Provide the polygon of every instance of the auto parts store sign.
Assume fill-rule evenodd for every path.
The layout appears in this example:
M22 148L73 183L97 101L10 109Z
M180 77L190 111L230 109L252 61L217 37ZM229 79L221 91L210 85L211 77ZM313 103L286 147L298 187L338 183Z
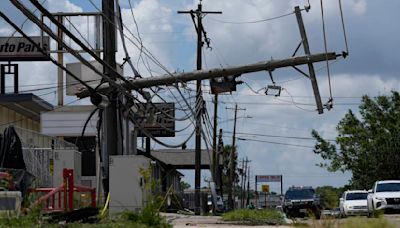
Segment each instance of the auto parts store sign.
M256 175L256 181L259 182L281 182L282 180L282 176L280 175Z
M0 37L0 61L45 61L49 60L47 56L43 55L30 41L22 37ZM30 37L34 42L41 46L44 50L48 50L50 41L49 37L34 36Z

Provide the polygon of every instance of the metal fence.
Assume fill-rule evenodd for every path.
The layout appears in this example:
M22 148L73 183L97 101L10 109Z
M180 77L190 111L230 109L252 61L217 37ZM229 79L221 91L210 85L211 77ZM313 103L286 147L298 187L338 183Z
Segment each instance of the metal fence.
M54 155L54 151L51 149L44 149L36 148L30 147L32 148L23 148L23 153L24 159L26 166L28 172L35 176L35 180L31 187L53 187L52 172L53 164L51 164L54 160L53 161Z
M22 148L24 159L28 172L35 176L35 180L31 187L53 187L53 179L54 155L54 151L59 150L71 150L76 151L79 149L73 144L65 141L51 136L44 135L38 132L14 126L15 129L20 139L22 144ZM0 130L4 130L4 126L3 128Z
M77 149L76 145L57 138L55 137L44 135L38 132L31 130L21 128L14 126L15 129L22 142L24 148L25 147L45 148L48 149L72 149L77 150Z

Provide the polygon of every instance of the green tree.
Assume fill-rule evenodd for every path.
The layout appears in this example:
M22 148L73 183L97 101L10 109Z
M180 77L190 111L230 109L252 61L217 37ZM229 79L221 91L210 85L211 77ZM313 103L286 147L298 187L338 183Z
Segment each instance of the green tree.
M237 184L239 181L239 176L237 168L237 159L238 159L236 147L234 148L236 149L232 150L232 146L230 145L225 145L222 152L223 158L223 165L222 180L224 193L228 193L228 188L226 187L230 186L230 181L229 177L230 173L230 155L232 151L233 151L234 155L234 159L233 164L235 172L234 179L234 190L236 195L236 192L240 192L240 189L237 189Z
M400 150L399 146L400 142L400 97L399 93L393 91L390 96L379 96L372 99L367 96L363 96L362 101L359 107L359 115L354 114L350 109L348 112L337 125L338 136L336 138L336 145L331 141L323 139L317 131L313 130L312 135L317 141L315 147L314 152L328 162L319 164L321 167L325 167L330 171L352 171L352 177L350 185L355 188L366 189L371 188L373 184L376 180L389 179L398 179L400 175L400 170L398 167L400 160Z
M318 187L316 188L316 192L320 197L322 207L326 209L331 209L335 208L339 206L339 199L344 191L344 188L337 188L330 186L321 186L323 187Z
M181 181L180 184L181 190L185 190L190 188L192 186L190 184L184 181Z

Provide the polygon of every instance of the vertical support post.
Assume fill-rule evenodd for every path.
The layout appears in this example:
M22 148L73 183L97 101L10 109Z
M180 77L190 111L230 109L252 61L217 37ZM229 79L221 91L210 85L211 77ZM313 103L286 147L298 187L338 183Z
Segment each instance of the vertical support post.
M196 83L196 126L195 149L195 214L198 215L201 213L200 193L201 177L201 127L202 101L201 80L197 80ZM202 5L198 3L197 16L197 70L202 70L202 47L203 43L202 38L202 14L201 16L202 9Z
M14 93L17 94L19 93L19 77L18 64L10 64L9 68L10 67L12 66L13 67L14 79Z
M267 208L267 194L268 193L264 192L265 204L265 208Z
M101 204L100 203L101 196L100 198L101 190L101 164L99 142L100 139L96 135L96 147L95 151L96 155L95 154L96 164L96 194L97 204Z
M118 133L117 130L117 124L114 123L117 118L117 108L116 110L117 95L115 91L112 91L109 96L110 104L104 109L103 114L103 141L102 149L103 155L103 166L104 170L103 177L103 187L106 199L109 192L109 156L119 154L119 147L122 145L118 145L117 140ZM116 49L115 45L115 26L114 28L115 15L114 0L102 0L102 12L104 17L103 22L103 60L110 66L115 69L116 67L115 53ZM114 72L110 69L108 67L104 67L103 72L111 78L111 79L116 80L116 76Z
M58 209L61 209L61 191L59 191L58 194Z
M145 141L146 147L145 148L147 155L149 155L151 154L151 139L148 137L147 136Z
M315 72L314 67L312 63L308 63L309 73L310 78L316 102L318 113L321 114L323 113L323 107L315 74ZM310 50L308 41L303 21L301 13L299 6L295 6L295 12L302 40L303 47L306 55L310 55Z
M1 76L0 81L0 94L5 94L5 74L6 76L5 70L5 66L7 65L1 64L0 67L0 74L1 74L0 78Z
M96 53L100 58L101 51L100 53L101 43L101 17L100 15L96 15L95 18L95 45Z
M64 102L64 96L63 98L64 92L63 86L64 82L63 75L64 75L64 71L59 66L57 69L57 79L58 77L57 84L58 84L57 93L58 102L57 105L59 106L63 106ZM57 56L57 60L59 64L64 65L64 56L63 51L62 53L63 48L61 43L58 43L57 46L57 52L58 50ZM63 32L61 28L59 26L57 29L57 37L61 39L63 39ZM58 17L57 15L57 19L62 25L63 23L63 16L59 15Z
M232 140L232 147L230 153L230 164L229 183L229 188L228 197L229 209L232 210L234 209L234 186L235 178L234 155L236 151L235 149L236 135L236 128L237 116L237 112L238 108L236 103L235 107L234 122L234 126Z
M281 195L283 195L283 175L281 175Z
M67 211L67 203L68 203L67 199L67 195L68 181L68 176L67 169L63 169L63 195L64 201L63 203L64 211Z
M13 86L14 86L13 91L14 94L18 94L19 90L19 77L18 64L11 64L10 60L7 64L1 64L0 67L0 94L6 94L6 87L7 89L6 82L6 76L12 74L13 76L14 83Z
M73 203L74 199L74 179L73 170L71 169L67 169L67 173L68 193L68 205L69 211L73 211L74 207Z
M91 191L91 205L94 209L96 206L96 190L94 189L92 190Z
M213 179L216 184L216 188L219 189L220 187L218 183L217 185L217 175L218 171L217 154L218 153L217 148L217 129L218 119L217 121L218 115L218 94L215 94L214 99L214 114L213 133L213 142L212 161L212 171Z
M258 205L259 201L258 203L259 199L257 189L257 175L255 175L255 191L256 205Z
M197 80L196 83L196 128L195 151L195 214L198 215L200 214L200 195L201 173L201 136L202 128L201 124L202 104L203 103L201 87L201 80ZM186 14L190 14L194 23L195 23L195 17L197 17L197 25L195 24L197 35L197 70L202 70L202 59L203 33L205 34L203 28L202 21L203 15L208 14L220 14L223 12L203 11L202 10L201 0L196 11L178 11L178 14L184 13Z
M219 193L222 198L223 198L223 182L221 173L222 173L220 165L220 158L224 148L223 149L222 133L223 133L222 129L220 129L219 134L218 146L217 149L218 149L216 157L217 171L217 177L219 189Z
M244 197L243 199L244 191L244 179L245 161L243 157L242 160L242 169L241 178L240 189L241 187L240 192L240 207L243 208L244 206Z
M249 205L250 203L250 165L248 168L247 184L247 194L246 201L246 205Z

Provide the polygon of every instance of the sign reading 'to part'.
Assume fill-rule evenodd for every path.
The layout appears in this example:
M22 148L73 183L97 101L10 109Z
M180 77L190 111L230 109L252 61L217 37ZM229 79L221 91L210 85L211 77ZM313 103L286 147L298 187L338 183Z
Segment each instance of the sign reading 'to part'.
M0 61L49 61L48 57L42 53L28 40L23 37L0 37ZM29 37L42 48L47 51L49 50L50 40L48 36L40 37L42 36L33 36Z

